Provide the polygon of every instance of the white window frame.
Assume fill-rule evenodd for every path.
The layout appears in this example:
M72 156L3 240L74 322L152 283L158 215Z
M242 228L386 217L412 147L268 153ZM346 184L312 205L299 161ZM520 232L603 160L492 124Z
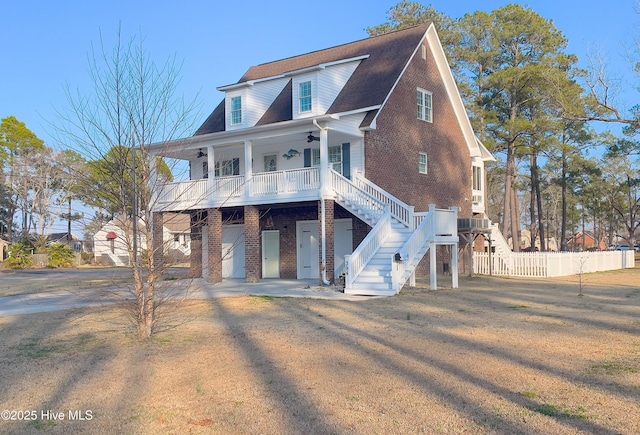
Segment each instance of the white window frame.
M418 165L419 173L422 174L427 174L428 172L428 157L426 153L420 152L419 154Z
M242 107L242 95L237 95L239 96L234 96L230 98L230 123L232 126L241 125L243 120ZM234 104L236 101L239 102L239 107L234 109ZM236 119L236 115L238 116Z
M433 102L432 93L423 89L419 88L417 90L417 118L420 120L431 123L433 122Z
M335 171L341 174L343 173L343 157L342 146L328 146L329 162L329 167ZM311 163L313 167L320 166L320 148L312 148L312 161Z
M472 190L477 191L482 191L483 179L483 175L482 168L481 166L473 165L472 182Z
M308 113L313 111L313 85L312 80L306 80L298 83L298 95L299 113ZM308 94L306 91L303 95L303 86L304 88L305 92L308 84Z

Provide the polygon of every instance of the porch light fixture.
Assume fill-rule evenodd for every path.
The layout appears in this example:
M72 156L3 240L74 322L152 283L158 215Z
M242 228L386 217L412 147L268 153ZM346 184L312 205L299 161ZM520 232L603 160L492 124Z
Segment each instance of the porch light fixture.
M307 137L307 143L310 143L314 141L320 141L320 138L313 135L311 131Z
M197 158L199 158L206 157L207 155L207 154L203 152L201 148L198 149Z

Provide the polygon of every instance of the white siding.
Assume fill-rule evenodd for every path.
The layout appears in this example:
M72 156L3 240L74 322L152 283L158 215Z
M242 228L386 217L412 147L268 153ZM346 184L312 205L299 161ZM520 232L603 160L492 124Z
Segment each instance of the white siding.
M317 114L323 114L327 112L344 86L360 63L356 61L328 67L318 73L317 84L318 91L317 94L318 105L316 111Z
M289 80L288 78L283 78L259 83L249 88L247 95L246 116L247 126L253 126L259 121L266 111L273 103L276 98L282 91Z
M233 130L255 126L255 125L273 103L275 99L282 91L289 80L288 78L283 78L258 83L245 89L230 91L227 92L225 97L226 113L226 130ZM237 96L242 96L242 123L238 125L231 125L231 99Z

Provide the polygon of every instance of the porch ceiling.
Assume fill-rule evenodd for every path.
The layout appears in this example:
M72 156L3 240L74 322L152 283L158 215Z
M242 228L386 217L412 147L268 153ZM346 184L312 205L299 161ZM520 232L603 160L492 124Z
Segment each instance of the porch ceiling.
M260 128L245 129L232 132L216 133L208 135L196 136L177 141L160 144L155 144L150 147L153 153L164 157L185 160L194 160L201 152L207 154L207 146L213 146L217 149L236 147L243 147L243 140L251 140L254 149L276 145L284 151L292 148L301 151L305 148L318 147L318 142L308 143L307 138L310 132L319 137L319 130L311 123L312 119L303 124L299 122L286 128L265 130ZM329 126L328 138L329 146L338 145L349 142L362 137L363 133L358 130L351 132L333 129Z

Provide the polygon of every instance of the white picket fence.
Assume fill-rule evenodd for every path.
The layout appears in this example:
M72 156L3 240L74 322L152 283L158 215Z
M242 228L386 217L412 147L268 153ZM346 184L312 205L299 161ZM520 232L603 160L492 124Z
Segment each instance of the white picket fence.
M495 253L491 254L486 252L474 252L474 274L525 277L553 277L620 269L631 268L635 267L635 255L633 250L628 251L580 252L535 252L531 253L517 252L511 252L505 256Z

